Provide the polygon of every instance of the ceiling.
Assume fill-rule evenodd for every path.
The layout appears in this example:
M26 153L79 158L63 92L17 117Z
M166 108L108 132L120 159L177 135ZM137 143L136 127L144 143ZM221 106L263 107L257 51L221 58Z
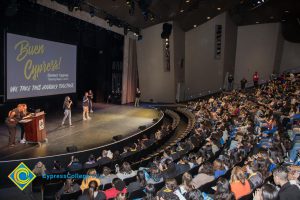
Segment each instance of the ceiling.
M300 16L300 0L261 0L260 4L252 5L260 0L131 0L135 3L133 15L129 14L129 7L126 0L84 0L84 3L96 8L96 10L103 11L101 17L103 17L103 12L125 22L134 27L141 28L145 28L158 23L169 21L176 21L185 32L193 28L194 26L199 25L209 20L215 16L223 12L228 11L237 25L246 25L258 23L263 23L278 22L285 19L285 15L295 15ZM153 20L150 16L146 21L143 14L143 9L140 8L140 3L147 6L148 11L153 15Z

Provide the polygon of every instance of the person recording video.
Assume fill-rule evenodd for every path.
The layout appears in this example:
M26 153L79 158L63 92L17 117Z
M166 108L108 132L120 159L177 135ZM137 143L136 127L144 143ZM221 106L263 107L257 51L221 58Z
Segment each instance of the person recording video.
M63 106L64 112L64 117L62 122L62 126L64 126L65 121L68 117L69 122L69 126L73 126L71 120L71 106L73 102L72 101L69 96L66 96L64 102Z

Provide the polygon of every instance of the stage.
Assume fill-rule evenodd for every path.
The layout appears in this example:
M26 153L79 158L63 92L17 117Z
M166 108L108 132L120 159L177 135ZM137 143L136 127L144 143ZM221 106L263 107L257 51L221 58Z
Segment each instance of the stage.
M92 119L85 121L82 120L82 111L80 108L72 110L72 119L73 127L69 127L67 122L64 127L61 127L61 123L63 116L63 110L61 109L54 113L50 113L46 115L46 129L48 142L44 143L40 146L37 144L20 144L20 129L17 130L17 146L8 149L8 130L3 122L0 126L0 161L9 161L21 159L28 159L58 155L67 153L66 147L74 145L78 147L78 151L88 150L93 148L112 143L113 142L112 137L121 134L124 139L139 132L138 127L143 126L150 127L153 123L153 119L160 118L160 112L154 109L142 108L136 108L132 106L126 106L106 104L96 104L94 110L90 115Z

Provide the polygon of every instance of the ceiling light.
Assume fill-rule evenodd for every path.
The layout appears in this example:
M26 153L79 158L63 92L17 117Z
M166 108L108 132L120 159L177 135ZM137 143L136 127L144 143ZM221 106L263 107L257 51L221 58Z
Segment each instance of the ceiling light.
M184 1L187 3L188 3L191 1L189 0Z
M217 10L221 10L221 7L218 7Z
M181 12L181 13L185 11L183 9L179 11Z
M192 26L195 28L198 26L195 24Z
M256 24L259 24L261 22L257 21L256 20Z
M208 21L210 18L210 16L207 16Z
M289 10L286 10L283 12L288 13L289 13Z

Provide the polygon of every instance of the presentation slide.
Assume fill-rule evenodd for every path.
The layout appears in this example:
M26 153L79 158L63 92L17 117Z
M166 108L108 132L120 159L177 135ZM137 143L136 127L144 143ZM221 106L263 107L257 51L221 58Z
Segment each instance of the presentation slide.
M14 99L52 95L70 93L76 93L76 73L77 47L73 45L39 39L30 37L7 33L6 58L7 58L6 77L7 91L6 100Z

